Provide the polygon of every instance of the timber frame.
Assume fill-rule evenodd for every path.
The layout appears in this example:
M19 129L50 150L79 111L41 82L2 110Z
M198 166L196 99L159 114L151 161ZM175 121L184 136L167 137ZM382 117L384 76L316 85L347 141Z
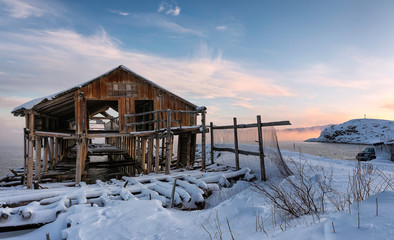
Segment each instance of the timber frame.
M120 66L90 81L51 96L34 100L16 108L11 112L16 116L25 117L24 142L25 159L24 164L24 177L25 183L29 188L33 187L34 180L40 182L42 177L51 170L55 170L58 164L65 159L75 158L75 183L78 184L86 174L86 169L90 163L88 157L92 152L89 148L92 138L105 138L105 143L116 147L119 152L101 152L102 155L106 155L117 164L125 175L133 176L138 173L157 172L164 167L166 175L170 173L173 152L174 136L178 136L178 154L176 166L190 168L194 163L196 143L196 134L202 133L203 155L202 167L205 168L205 134L207 130L205 124L206 108L197 106L150 81L136 74L124 66ZM91 120L104 124L104 129L99 130L91 129L90 124ZM113 117L107 109L111 109L119 115ZM197 124L197 115L201 115L201 124ZM77 153L72 158L73 151Z

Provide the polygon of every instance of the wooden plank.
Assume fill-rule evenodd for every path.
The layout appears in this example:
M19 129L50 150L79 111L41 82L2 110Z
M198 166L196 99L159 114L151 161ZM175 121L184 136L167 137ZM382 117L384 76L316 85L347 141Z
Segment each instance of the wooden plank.
M237 170L241 169L239 167L239 157L238 140L237 124L237 120L234 116L233 120L234 130L234 144L235 162L236 170Z
M191 142L192 134L190 133L187 134L186 151L186 169L189 170L190 170L191 162L191 148L192 140Z
M264 158L263 141L261 125L261 117L259 114L257 117L258 139L259 141L259 153L260 161L261 175L261 179L262 181L266 181L266 177L265 166Z
M82 150L83 152L82 145L82 141L83 140L79 139L77 141L77 153L76 166L75 179L75 183L78 184L81 182L82 172Z
M50 143L50 168L53 169L55 165L55 159L54 161L55 154L55 150L54 137L50 137L49 141Z
M279 126L290 125L292 124L288 121L280 121L278 122L271 122L261 123L261 127L274 126ZM238 123L237 128L253 128L257 127L257 124L255 123L253 124L239 124ZM226 125L222 126L213 126L213 129L232 129L235 127L232 125Z
M246 155L259 156L261 155L257 152L246 151L244 150L239 149L238 152L239 154ZM214 146L214 151L222 151L235 153L235 150L232 148L215 147Z
M42 138L38 137L36 139L36 159L35 174L35 178L39 183L41 180L41 149L42 145L41 143L41 139Z

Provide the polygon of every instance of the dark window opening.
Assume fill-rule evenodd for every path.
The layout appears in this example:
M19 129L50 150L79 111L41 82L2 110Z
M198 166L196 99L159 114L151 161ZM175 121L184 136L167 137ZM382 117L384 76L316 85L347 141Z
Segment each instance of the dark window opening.
M93 131L119 131L119 122L118 105L118 101L96 100L87 100L88 127L88 130Z
M135 100L135 112L136 114L153 111L154 109L154 107L153 100ZM138 116L136 117L136 121L137 123L141 122L145 122L154 120L154 115L152 114L144 114L146 115ZM154 128L154 123L144 123L146 124L138 125L136 127L136 131L142 131L153 130Z

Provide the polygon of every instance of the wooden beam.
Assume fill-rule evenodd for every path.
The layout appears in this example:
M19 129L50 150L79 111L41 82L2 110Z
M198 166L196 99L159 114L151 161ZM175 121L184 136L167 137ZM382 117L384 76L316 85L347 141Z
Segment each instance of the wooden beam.
M281 126L290 125L292 124L288 121L280 121L278 122L271 122L261 123L261 127L274 126ZM257 127L257 124L255 123L253 124L239 124L238 123L237 128L253 128ZM235 127L232 125L226 125L222 126L213 126L213 129L232 129Z
M205 106L201 113L202 131L201 141L202 155L202 170L204 170L205 172L206 166L206 111Z
M213 129L214 131L213 126L213 122L210 122L210 134L211 144L210 142L211 150L211 154L210 152L211 158L211 164L214 164L214 136Z
M240 169L239 164L239 157L238 140L237 124L237 120L234 116L233 120L234 132L234 144L235 162L236 170L238 170Z
M27 187L31 189L33 186L33 171L34 153L33 149L34 135L34 114L32 110L30 110L29 115L29 156L27 164Z

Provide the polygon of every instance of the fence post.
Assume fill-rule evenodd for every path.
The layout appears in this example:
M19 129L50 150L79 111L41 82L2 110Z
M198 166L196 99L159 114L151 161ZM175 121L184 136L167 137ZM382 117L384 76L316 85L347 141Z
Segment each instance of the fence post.
M167 111L167 131L166 148L166 163L165 174L170 174L171 155L170 151L172 151L171 148L171 115L171 111L169 108Z
M239 168L239 155L238 142L237 125L237 121L236 117L233 118L234 130L234 146L235 160L236 170L239 170L240 166Z
M206 111L205 113L206 108L204 106L202 110L202 115L201 119L202 123L202 137L201 141L202 153L202 170L205 170L206 168Z
M264 158L263 141L262 132L261 117L259 114L257 117L258 139L259 141L259 149L260 161L261 175L261 179L262 181L266 181L266 176L265 167Z
M213 133L214 135L213 130L213 122L210 122L210 129L211 133L210 131L211 145L210 143L211 147L211 164L214 164L214 137Z

